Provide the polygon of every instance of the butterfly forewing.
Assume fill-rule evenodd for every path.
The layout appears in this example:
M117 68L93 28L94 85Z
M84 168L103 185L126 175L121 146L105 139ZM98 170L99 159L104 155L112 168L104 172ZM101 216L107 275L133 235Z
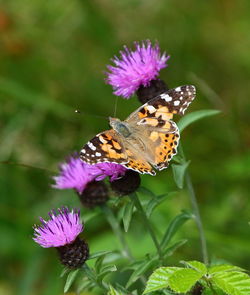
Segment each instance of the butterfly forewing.
M111 129L103 132L97 135L88 142L82 149L80 153L80 158L85 162L91 164L102 162L112 162L120 164L124 164L128 162L127 155L124 148L119 135L115 131Z
M194 86L190 85L186 85L184 86L180 86L176 88L167 91L157 96L149 101L134 112L128 117L126 121L131 122L129 121L140 120L144 118L157 118L167 121L172 119L174 114L178 114L183 115L185 111L189 105L194 99L196 94L196 90Z

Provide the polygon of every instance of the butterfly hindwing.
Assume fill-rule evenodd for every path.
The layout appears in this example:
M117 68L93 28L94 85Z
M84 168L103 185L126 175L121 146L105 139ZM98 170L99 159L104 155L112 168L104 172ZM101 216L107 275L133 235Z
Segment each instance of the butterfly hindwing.
M178 129L173 133L168 133L158 132L158 139L159 139L158 143L155 147L155 155L154 164L153 164L156 169L161 170L168 167L168 165L173 156L177 153L177 148L179 140L179 131Z

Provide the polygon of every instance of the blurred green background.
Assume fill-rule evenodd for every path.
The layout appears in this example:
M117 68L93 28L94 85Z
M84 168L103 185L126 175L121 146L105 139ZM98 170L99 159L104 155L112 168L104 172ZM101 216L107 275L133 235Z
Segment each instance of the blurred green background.
M80 202L72 191L58 191L51 188L53 171L57 172L57 165L72 151L79 150L87 140L108 126L107 119L97 118L93 115L109 116L114 114L115 102L111 87L104 84L104 72L111 57L119 52L124 44L132 46L133 42L147 39L158 40L163 51L171 55L168 68L161 71L161 77L171 88L192 82L197 88L197 97L187 112L207 108L220 109L222 114L195 123L182 133L182 140L187 158L192 160L190 168L204 224L210 258L224 260L242 267L250 268L249 217L250 139L249 113L250 77L250 2L246 0L197 1L165 0L109 0L33 0L1 0L0 5L0 139L0 161L8 161L10 164L0 164L0 192L1 196L0 219L1 240L0 245L1 261L0 294L62 294L64 280L59 278L62 269L57 260L54 249L42 249L32 241L32 225L38 222L38 216L46 217L48 211L61 205L78 206ZM91 251L112 250L119 246L102 215L100 214L87 222L84 235L90 245ZM152 217L160 234L172 218L182 209L191 207L184 189L167 200ZM188 242L170 258L169 264L177 264L180 259L200 259L199 239L194 221L189 221L178 234L178 238L187 238ZM138 257L154 248L146 232L141 229L136 216L128 236L133 251ZM172 170L168 169L159 173L156 177L143 176L143 186L150 188L157 194L177 189L173 183ZM128 101L118 98L117 116L124 120L139 104L135 97ZM46 170L13 165L13 162L43 168ZM80 109L85 115L74 114L74 109ZM87 210L83 210L83 217L89 214ZM138 248L138 234L141 242Z

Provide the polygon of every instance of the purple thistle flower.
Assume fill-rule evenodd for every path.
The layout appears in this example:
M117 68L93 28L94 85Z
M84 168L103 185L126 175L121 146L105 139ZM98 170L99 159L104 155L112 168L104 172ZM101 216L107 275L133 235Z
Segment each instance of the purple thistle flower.
M52 187L59 189L74 189L80 194L82 194L88 184L94 180L99 181L103 180L105 177L109 176L111 181L113 181L124 175L127 169L122 166L118 164L112 163L100 163L92 165L82 162L77 154L70 157L67 162L60 165L60 175L53 177L55 183Z
M58 213L53 209L49 214L50 218L47 222L44 219L40 218L42 225L34 227L34 241L44 248L53 247L60 247L72 243L78 236L83 230L83 226L80 220L80 211L75 209L75 210L70 211L67 207L63 207L58 209Z
M107 77L106 82L112 86L114 90L114 94L128 99L134 92L138 90L140 86L149 86L150 82L155 79L159 75L159 71L167 66L166 62L170 57L163 53L161 56L160 51L159 45L157 42L154 47L149 40L148 40L140 45L138 42L135 42L135 51L131 51L124 45L124 51L120 51L121 58L116 57L112 61L116 66L107 66L109 72L106 73Z
M103 163L99 163L95 165L93 165L92 172L92 173L96 175L95 181L99 181L103 180L106 176L110 177L110 180L111 182L118 179L125 174L125 172L129 169L127 169L121 165L114 163L109 163L107 162Z
M60 165L60 172L59 176L57 176L53 177L56 183L53 187L59 189L75 189L78 193L82 193L84 190L87 184L95 179L95 176L91 173L92 169L92 165L87 164L82 162L77 155L70 156L67 162Z

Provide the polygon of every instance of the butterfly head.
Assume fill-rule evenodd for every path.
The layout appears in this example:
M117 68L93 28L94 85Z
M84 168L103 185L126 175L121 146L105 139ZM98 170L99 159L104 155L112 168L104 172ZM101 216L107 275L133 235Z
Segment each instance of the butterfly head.
M111 127L117 132L124 137L129 137L131 133L129 129L128 124L125 124L127 123L121 121L120 119L116 118L109 117L109 122Z

